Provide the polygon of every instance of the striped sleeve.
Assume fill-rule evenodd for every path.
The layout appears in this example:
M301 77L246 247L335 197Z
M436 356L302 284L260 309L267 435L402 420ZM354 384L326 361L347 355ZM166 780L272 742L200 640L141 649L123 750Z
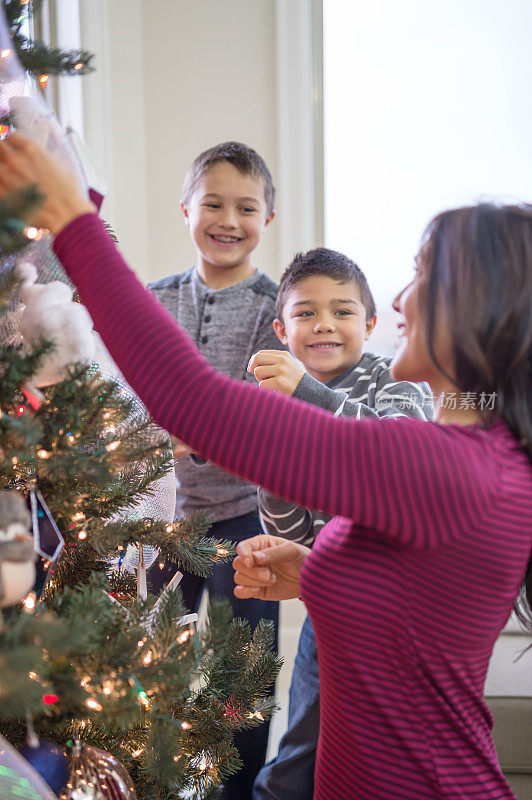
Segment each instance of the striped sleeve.
M285 538L308 547L312 546L319 532L329 518L325 515L314 512L271 494L261 487L257 491L259 515L262 527L265 533Z
M429 386L425 383L415 383L407 381L395 381L392 377L388 364L384 361L379 363L372 373L368 388L368 402L376 412L381 419L391 417L396 418L407 417L415 419L428 420L433 420L433 401Z
M176 323L138 281L94 214L85 214L68 224L55 239L54 249L76 286L111 354L158 424L191 446L199 454L231 472L299 505L346 517L380 535L407 546L431 547L464 535L491 510L497 497L499 477L490 452L488 438L478 426L467 428L447 427L417 420L353 420L335 417L306 403L271 392L258 392L252 387L215 372Z

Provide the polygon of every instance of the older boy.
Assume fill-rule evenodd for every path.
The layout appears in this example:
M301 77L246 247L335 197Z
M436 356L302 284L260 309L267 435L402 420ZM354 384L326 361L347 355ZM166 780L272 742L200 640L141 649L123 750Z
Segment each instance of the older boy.
M234 378L254 380L245 370L251 355L259 349L275 347L277 340L272 326L277 288L275 283L252 265L253 253L274 216L275 191L271 175L263 159L247 145L227 141L204 152L195 159L185 178L181 209L197 252L196 266L183 273L170 276L150 284L149 288L186 331L206 358L219 370ZM212 464L203 462L175 439L177 494L177 514L181 516L200 509L207 509L214 522L210 532L217 538L237 542L261 532L257 509L256 487L224 472ZM186 573L181 583L185 603L192 609L197 609L206 582L211 595L224 595L231 601L235 616L248 619L253 629L261 618L273 619L277 637L278 605L262 601L240 601L233 596L233 571L230 563L218 565L208 580ZM227 780L222 797L226 800L250 800L254 778L265 761L269 725L265 724L236 736L235 742L244 763L242 770ZM175 567L170 564L160 570L156 564L150 571L150 583L156 591L166 584Z
M390 359L363 352L364 343L371 335L376 323L375 303L364 275L352 261L340 253L322 247L295 258L282 277L277 298L275 330L282 344L289 347L290 353L273 350L264 350L254 355L248 367L262 387L281 392L320 406L336 415L363 417L407 416L431 420L432 412L428 386L394 381L389 372ZM291 683L288 728L281 742L278 756L261 770L255 784L253 800L312 800L314 788L314 769L319 730L319 678L315 639L308 616L302 630ZM328 517L277 498L259 488L259 507L264 531L311 546Z

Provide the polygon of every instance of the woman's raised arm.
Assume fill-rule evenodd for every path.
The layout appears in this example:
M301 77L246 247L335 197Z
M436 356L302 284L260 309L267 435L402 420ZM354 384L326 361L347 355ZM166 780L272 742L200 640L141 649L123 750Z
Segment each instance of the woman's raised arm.
M47 224L57 234L53 248L78 290L111 354L126 377L159 424L199 453L223 468L303 506L353 519L356 523L408 546L434 546L467 532L471 524L488 511L499 487L489 450L488 435L477 427L460 429L411 420L349 420L337 418L306 403L255 388L218 374L203 358L177 324L137 280L95 214L88 211L85 199L72 200L64 172L49 155L19 137L6 154L5 143L0 143L0 195L26 184L32 178L48 196L33 224Z

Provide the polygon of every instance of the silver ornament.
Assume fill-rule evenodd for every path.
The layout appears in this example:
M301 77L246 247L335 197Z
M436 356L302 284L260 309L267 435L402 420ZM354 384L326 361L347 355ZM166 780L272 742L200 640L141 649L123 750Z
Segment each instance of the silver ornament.
M107 752L77 740L72 749L69 778L66 789L61 796L61 800L137 800L135 789L129 773L119 761Z

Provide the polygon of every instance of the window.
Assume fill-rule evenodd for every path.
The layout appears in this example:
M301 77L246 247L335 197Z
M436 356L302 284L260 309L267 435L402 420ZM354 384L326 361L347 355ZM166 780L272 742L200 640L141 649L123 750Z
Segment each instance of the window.
M378 301L379 321L370 348L378 352L392 352L396 326L389 302L398 290L410 280L414 255L425 223L439 210L492 196L523 200L530 199L532 184L532 160L529 153L532 136L532 109L529 101L532 78L530 43L532 32L532 4L524 0L468 0L467 4L458 0L407 0L401 3L324 0L325 234L326 245L347 253L365 272Z

